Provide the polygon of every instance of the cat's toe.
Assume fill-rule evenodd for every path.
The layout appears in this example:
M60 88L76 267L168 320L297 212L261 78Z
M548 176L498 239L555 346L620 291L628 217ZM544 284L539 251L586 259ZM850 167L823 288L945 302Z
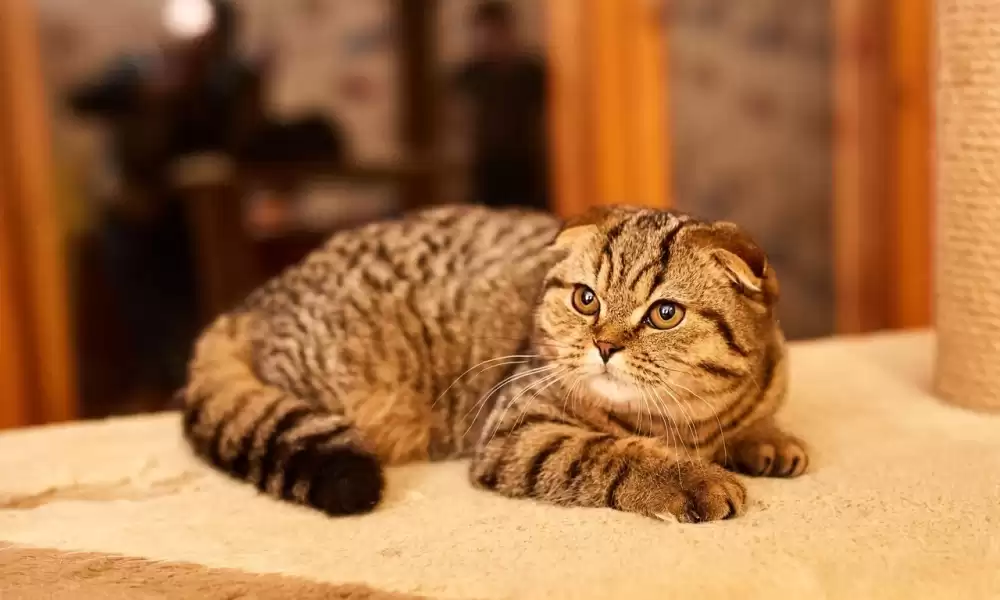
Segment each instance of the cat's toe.
M670 511L681 522L696 523L733 518L742 514L747 500L746 489L736 476L714 465L708 466L694 465L689 472L681 475L677 492L672 501Z
M733 446L726 458L726 466L736 471L747 475L758 476L766 476L770 474L775 462L776 450L773 444L755 441L751 442L744 441Z
M772 441L766 440L747 440L736 443L728 451L725 461L726 467L746 475L765 477L796 477L804 473L808 465L808 454L804 444L793 438L786 438Z
M776 477L797 477L803 474L807 469L809 460L808 453L804 445L796 440L787 440L777 447L776 456L770 475Z
M682 520L690 522L702 522L728 519L737 516L742 513L746 498L745 487L733 477L731 480L721 479L717 481L703 481L695 488L688 491L688 500L685 512Z

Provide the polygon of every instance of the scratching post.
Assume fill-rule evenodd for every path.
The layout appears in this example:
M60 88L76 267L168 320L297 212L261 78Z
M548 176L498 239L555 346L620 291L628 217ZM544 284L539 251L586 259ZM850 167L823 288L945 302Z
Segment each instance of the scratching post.
M937 18L939 37L938 98L938 146L939 212L936 320L939 335L936 386L940 395L949 401L969 408L1000 411L1000 28L1000 0L938 0Z

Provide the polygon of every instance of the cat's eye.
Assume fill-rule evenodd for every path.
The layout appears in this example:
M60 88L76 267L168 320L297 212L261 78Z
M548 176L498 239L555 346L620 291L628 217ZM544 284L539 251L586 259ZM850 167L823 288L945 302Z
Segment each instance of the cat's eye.
M659 301L652 306L648 312L645 320L648 325L654 328L661 330L671 329L680 324L684 317L685 311L683 307L673 302L667 301Z
M577 285L574 289L572 296L572 304L574 309L585 316L593 316L598 312L600 305L595 293L588 287L584 285Z

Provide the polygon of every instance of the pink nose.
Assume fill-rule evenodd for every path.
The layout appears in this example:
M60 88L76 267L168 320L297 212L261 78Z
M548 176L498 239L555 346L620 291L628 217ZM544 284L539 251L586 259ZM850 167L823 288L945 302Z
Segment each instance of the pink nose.
M624 347L608 341L595 340L594 344L597 348L601 357L606 364L609 361L612 355L623 349Z

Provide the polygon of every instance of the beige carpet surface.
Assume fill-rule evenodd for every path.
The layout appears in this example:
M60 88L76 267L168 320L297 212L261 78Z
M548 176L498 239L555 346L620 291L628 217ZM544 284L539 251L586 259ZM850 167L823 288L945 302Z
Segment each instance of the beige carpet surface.
M147 600L213 598L229 600L423 600L416 596L406 596L378 591L365 586L328 584L283 575L250 573L232 569L216 569L200 565L104 554L0 545L0 597L6 600Z
M318 583L367 585L380 590L443 598L794 598L1000 598L1000 416L977 414L943 404L930 395L933 338L925 332L797 344L792 351L792 395L782 419L813 446L811 473L795 481L748 480L752 501L746 516L733 521L690 525L658 522L602 509L567 509L501 498L469 487L463 463L423 465L390 471L388 500L377 512L363 517L335 519L255 495L253 490L201 466L185 449L176 413L0 433L0 540L19 546L113 554L253 573L278 573Z

